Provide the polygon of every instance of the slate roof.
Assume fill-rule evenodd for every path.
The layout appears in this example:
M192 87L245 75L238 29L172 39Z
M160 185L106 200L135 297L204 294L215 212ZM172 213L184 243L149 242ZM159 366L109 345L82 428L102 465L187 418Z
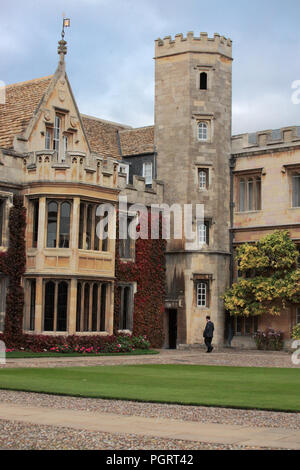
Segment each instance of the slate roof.
M92 151L101 155L102 156L109 156L120 159L121 158L119 145L118 138L118 130L126 129L128 126L103 120L90 116L84 115L80 115L85 129L86 135L89 141L90 145Z
M36 110L40 102L50 83L53 76L50 76L5 86L5 104L0 104L0 147L8 149L13 149L13 139L15 135L22 134L25 130Z
M122 156L136 155L154 152L154 126L146 126L148 127L135 128L137 129L121 130L120 133L120 140L122 152Z
M154 152L154 126L150 126L134 129L122 124L103 120L95 117L81 114L81 119L92 151L103 156L109 156L119 159L123 156L136 155ZM0 104L0 148L12 149L14 136L21 134L25 131L31 119L34 115L40 102L48 88L54 75L5 86L6 100L5 104Z

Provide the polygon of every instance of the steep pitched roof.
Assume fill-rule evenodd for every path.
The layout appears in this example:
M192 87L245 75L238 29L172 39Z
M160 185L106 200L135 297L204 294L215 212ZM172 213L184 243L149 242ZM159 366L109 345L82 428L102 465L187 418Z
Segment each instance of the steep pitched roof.
M128 129L128 126L120 124L99 119L98 118L81 114L82 121L91 147L91 150L101 155L106 156L111 156L119 159L121 158L118 138L118 130Z
M6 86L5 91L6 95L5 104L0 104L0 147L8 149L13 148L13 140L15 135L22 134L25 130L36 110L53 77L54 76L50 76Z
M120 130L120 139L122 154L123 156L136 155L147 153L154 153L154 126L147 126L147 127L125 130Z

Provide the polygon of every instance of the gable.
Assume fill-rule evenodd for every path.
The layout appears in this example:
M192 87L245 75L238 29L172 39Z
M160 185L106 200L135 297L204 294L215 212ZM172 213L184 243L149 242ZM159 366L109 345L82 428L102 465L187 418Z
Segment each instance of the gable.
M27 147L27 151L34 151L41 150L46 148L46 136L50 135L50 143L49 149L54 149L55 127L56 118L58 117L60 121L60 141L64 135L68 140L68 149L86 154L90 154L90 148L76 103L66 74L61 74L54 77L48 88L38 109L35 115L27 127L24 137L28 140Z
M13 148L14 135L22 134L26 129L41 100L49 86L53 76L49 76L29 81L6 86L5 91L5 104L0 104L0 148L11 149Z

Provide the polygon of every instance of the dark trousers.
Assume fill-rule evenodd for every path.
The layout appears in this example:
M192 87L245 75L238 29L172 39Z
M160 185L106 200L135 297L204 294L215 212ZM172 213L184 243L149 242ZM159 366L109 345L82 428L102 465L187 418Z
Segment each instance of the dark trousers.
M207 348L208 351L211 351L212 345L211 347L212 339L214 338L210 337L205 337L205 344Z

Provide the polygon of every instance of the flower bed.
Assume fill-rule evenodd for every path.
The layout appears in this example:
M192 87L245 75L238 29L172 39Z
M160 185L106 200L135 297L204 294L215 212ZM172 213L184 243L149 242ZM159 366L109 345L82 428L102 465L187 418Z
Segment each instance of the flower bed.
M267 350L278 351L283 349L283 332L269 328L270 329L268 329L264 331L257 331L254 335L254 337L256 344L258 350Z
M150 350L150 343L145 336L138 336L138 337L126 335L112 336L75 336L59 337L39 335L24 335L16 341L6 340L5 335L0 335L0 339L6 344L6 352L19 351L41 352L66 353L92 354L109 353L117 353L132 352L138 349Z

